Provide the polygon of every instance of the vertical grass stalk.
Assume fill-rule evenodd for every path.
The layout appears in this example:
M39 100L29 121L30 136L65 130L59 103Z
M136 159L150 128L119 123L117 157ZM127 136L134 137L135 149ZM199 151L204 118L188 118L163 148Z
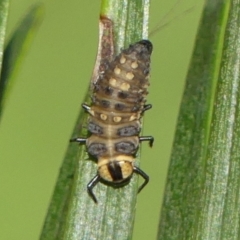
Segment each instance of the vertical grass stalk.
M240 0L207 0L203 13L196 40L195 47L190 65L178 120L166 187L163 208L159 228L158 239L204 239L239 239L240 204L240 196L239 192L240 186L240 123L240 77L239 73L240 67Z
M73 239L120 239L122 240L131 238L133 228L137 189L138 187L137 176L134 176L129 185L119 189L115 189L100 183L93 189L98 199L98 205L87 195L86 186L96 173L97 167L95 161L88 156L85 146L80 146L72 142L69 146L61 168L55 189L40 239ZM96 63L88 92L85 98L86 103L90 102L92 83L96 81L99 73L104 67L104 61L112 59L119 52L121 48L125 47L134 42L147 37L148 17L149 1L131 0L116 1L114 0L103 0L100 12L99 47ZM85 138L88 134L86 128L83 127L87 125L87 114L81 110L71 137L81 136Z

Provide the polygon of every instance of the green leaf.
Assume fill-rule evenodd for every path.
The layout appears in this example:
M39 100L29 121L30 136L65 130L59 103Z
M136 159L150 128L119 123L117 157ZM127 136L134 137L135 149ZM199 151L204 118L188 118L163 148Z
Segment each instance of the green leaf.
M210 0L206 3L196 40L195 47L188 74L180 111L168 175L162 212L159 228L158 239L239 239L240 197L239 193L240 185L240 124L240 94L240 78L239 74L240 66L240 5L238 1L232 0L220 0L214 1Z
M2 68L3 55L4 49L4 44L6 32L7 18L8 17L9 1L7 0L3 0L1 1L0 2L0 54L0 71ZM1 118L2 106L2 101L4 90L4 82L0 80L0 116Z
M124 240L125 239L131 239L133 228L137 191L138 187L137 176L133 176L131 182L125 187L116 189L100 183L93 189L98 199L98 204L94 203L87 193L86 187L89 182L96 174L97 167L95 161L91 161L84 145L79 147L77 143L71 143L68 148L59 176L40 239L105 239L112 238ZM113 32L114 39L112 39L111 28L102 28L103 32L103 38L100 37L100 49L103 45L103 51L99 51L98 56L94 70L92 82L96 81L98 74L98 69L105 60L111 60L123 47L147 37L148 17L149 1L129 0L120 1L110 0L103 0L100 13L100 27L105 21L105 27L114 23ZM83 136L87 136L87 131L85 127L87 124L87 114L81 110L73 132L72 137ZM90 98L92 85L90 85L90 90L85 98L85 102L89 102Z
M43 17L43 7L42 3L37 5L33 6L21 22L17 28L14 32L7 45L4 51L2 63L0 83L0 118L7 99L12 86L13 86L16 74L25 55L27 50L29 49L29 46L33 40L33 38L37 31L39 26L42 21ZM0 47L3 45L0 41ZM1 42L3 39L1 36Z
M7 0L1 0L0 3L0 43L1 53L4 53L3 52L4 46L4 42L6 33L6 29L8 13L9 7L9 1ZM0 63L2 63L2 60L3 54L2 54L0 56Z

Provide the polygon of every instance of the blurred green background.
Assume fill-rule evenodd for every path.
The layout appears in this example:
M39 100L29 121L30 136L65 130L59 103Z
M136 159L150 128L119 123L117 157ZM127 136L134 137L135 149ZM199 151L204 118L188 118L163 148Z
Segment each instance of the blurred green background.
M61 1L45 0L45 18L23 63L7 103L0 126L0 224L0 240L31 240L38 239L61 163L81 104L84 97L94 64L98 39L98 21L100 0L75 0ZM153 109L145 114L144 127L144 134L155 136L154 148L149 149L148 144L143 144L141 168L150 176L150 183L138 197L137 213L134 232L134 240L156 239L158 221L173 136L185 78L193 46L203 2L191 0L151 0L150 19L150 31L156 26L177 1L179 2L172 12L168 17L169 24L150 38L154 45L150 91L148 102L153 104ZM39 2L34 0L12 0L10 10L8 25L8 37L32 4ZM189 14L183 11L193 7Z

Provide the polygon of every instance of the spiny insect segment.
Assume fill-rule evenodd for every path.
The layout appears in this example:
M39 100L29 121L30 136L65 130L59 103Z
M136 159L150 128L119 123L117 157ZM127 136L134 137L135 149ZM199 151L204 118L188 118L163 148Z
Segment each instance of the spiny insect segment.
M114 60L108 64L107 68L104 73L100 76L94 87L91 106L83 104L83 108L90 114L88 128L91 133L90 138L77 138L70 140L81 143L85 143L88 149L88 153L92 155L98 159L98 171L96 176L91 180L87 186L88 192L94 201L98 203L93 191L94 186L100 181L111 183L115 186L122 186L129 182L131 177L134 172L142 176L145 181L139 188L138 193L142 190L149 181L149 176L139 168L134 165L135 155L141 141L148 141L151 147L154 140L152 136L139 136L141 128L141 118L144 112L152 107L151 104L145 104L146 100L145 98L148 93L147 89L149 85L150 58L152 51L152 45L150 41L146 40L142 40L131 45L126 49L122 50L120 54L116 56Z

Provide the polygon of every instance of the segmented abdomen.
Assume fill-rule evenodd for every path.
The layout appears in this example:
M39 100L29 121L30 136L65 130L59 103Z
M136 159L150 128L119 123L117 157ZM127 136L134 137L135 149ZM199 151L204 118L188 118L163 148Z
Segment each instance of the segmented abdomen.
M122 155L127 156L133 156L137 150L139 143L139 137L138 137L141 127L140 119L144 110L145 98L148 92L147 89L149 85L150 56L152 51L152 44L146 40L142 40L130 46L124 50L110 63L106 70L96 83L94 89L91 108L89 110L90 115L88 129L92 134L86 141L88 152L99 159L98 165L102 165L101 161L109 160L107 161L112 161Z

